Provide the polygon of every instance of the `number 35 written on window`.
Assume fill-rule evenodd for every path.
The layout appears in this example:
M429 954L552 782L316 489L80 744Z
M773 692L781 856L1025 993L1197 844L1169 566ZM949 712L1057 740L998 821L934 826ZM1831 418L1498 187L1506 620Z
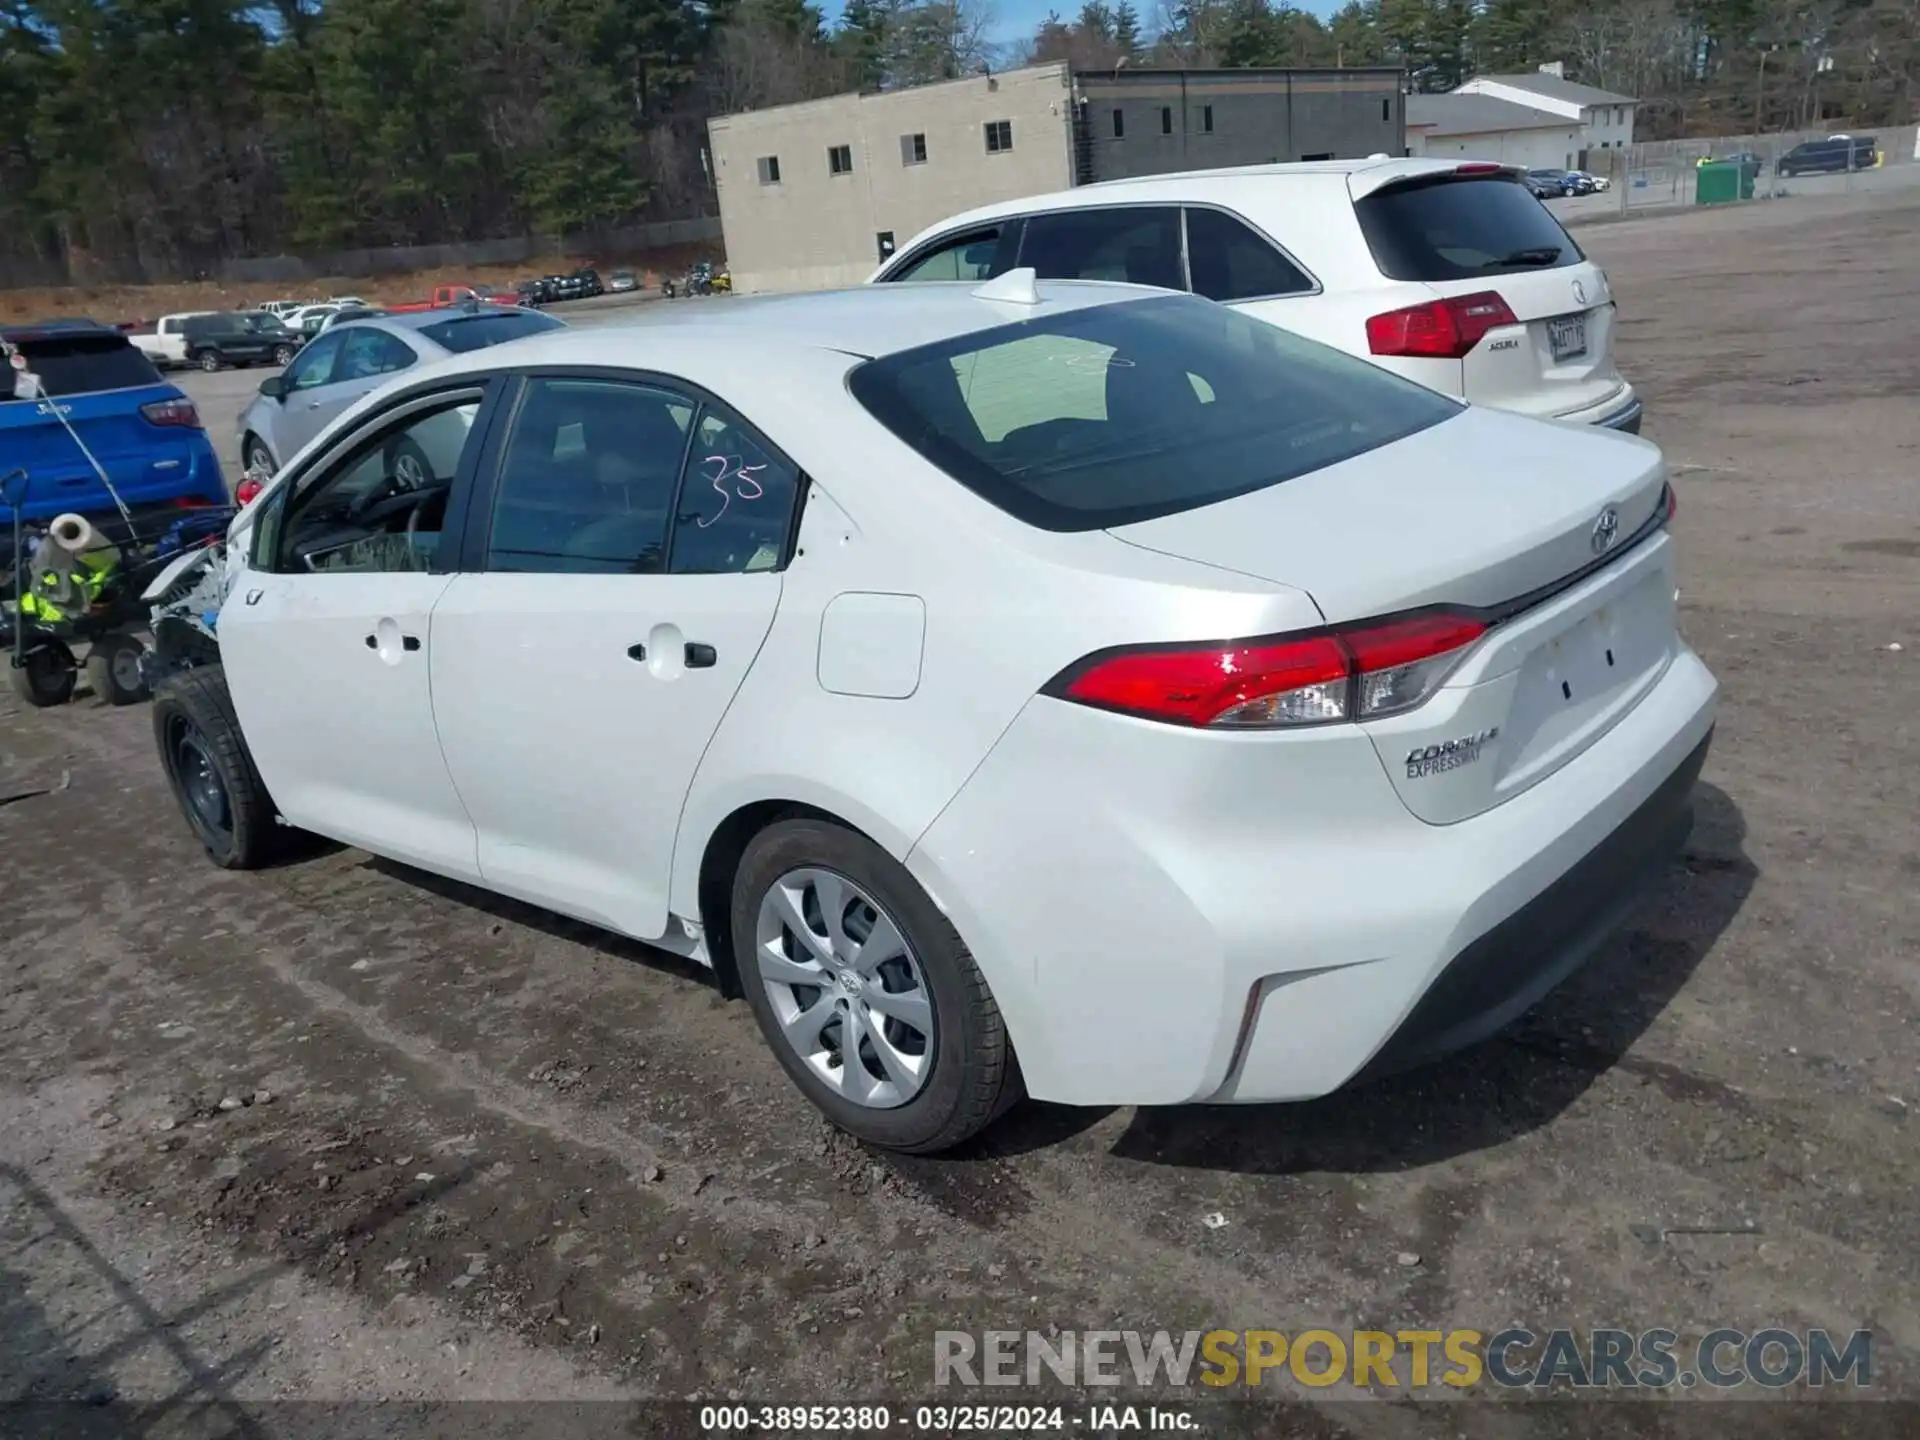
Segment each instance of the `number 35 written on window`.
M710 489L720 497L721 505L713 515L696 519L697 526L703 530L718 522L726 513L734 499L749 503L763 497L766 489L759 476L768 467L765 463L750 465L742 464L743 457L713 454L698 462Z

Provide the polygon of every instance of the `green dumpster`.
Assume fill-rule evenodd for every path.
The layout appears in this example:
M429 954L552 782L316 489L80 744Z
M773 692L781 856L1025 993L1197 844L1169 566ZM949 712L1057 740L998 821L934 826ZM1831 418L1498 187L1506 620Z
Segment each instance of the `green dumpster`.
M1753 199L1755 175L1751 167L1735 162L1709 161L1696 167L1696 203L1702 205L1726 203Z

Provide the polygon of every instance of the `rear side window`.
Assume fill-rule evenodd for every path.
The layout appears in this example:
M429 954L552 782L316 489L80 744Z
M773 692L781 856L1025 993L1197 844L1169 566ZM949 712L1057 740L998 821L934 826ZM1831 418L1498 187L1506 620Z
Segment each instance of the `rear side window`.
M40 378L42 395L57 397L162 384L160 375L148 358L121 336L90 335L21 341L16 347L28 362L28 369ZM0 403L26 398L24 387L13 383L0 384ZM10 371L4 379L14 381Z
M422 328L419 333L453 353L466 353L526 336L563 328L564 322L550 316L530 311L494 314L476 314L440 321Z
M1314 283L1270 243L1238 219L1218 210L1191 208L1186 211L1188 262L1193 292L1220 302L1312 291Z
M1117 281L1185 290L1180 255L1180 211L1174 207L1118 207L1110 209L1083 209L1034 216L1027 221L1018 265L1034 268L1039 278Z
M1355 209L1364 235L1382 274L1404 281L1447 281L1574 265L1585 258L1568 234L1519 181L1500 177L1461 179L1445 176L1436 181L1387 187L1357 201Z
M848 383L856 399L897 437L959 482L1008 513L1040 528L1073 532L1126 524L1198 507L1295 478L1397 440L1457 414L1457 403L1344 354L1197 298L1167 296L1077 310L983 331L871 361L853 371Z

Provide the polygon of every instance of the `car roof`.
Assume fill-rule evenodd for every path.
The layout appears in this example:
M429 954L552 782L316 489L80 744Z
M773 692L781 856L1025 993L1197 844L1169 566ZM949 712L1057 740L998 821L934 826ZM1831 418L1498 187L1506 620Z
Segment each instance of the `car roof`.
M1085 208L1119 203L1178 202L1185 200L1231 201L1237 188L1293 181L1340 188L1356 198L1402 180L1460 169L1461 160L1375 158L1257 165L1193 171L1103 181L1066 190L978 207L955 215L922 232L900 249L902 254L927 235L981 222L1040 211Z
M828 351L862 361L1018 322L1099 306L1167 296L1174 292L1112 282L1042 281L1033 284L1037 305L982 297L983 285L969 281L858 288L804 294L737 297L709 306L659 307L654 314L616 325L558 329L463 355L436 368L444 376L491 370L504 363L654 368L676 374L675 353L699 347L704 370L726 355L747 366L776 352ZM1019 284L1003 275L991 285Z
M69 336L109 336L125 338L116 328L86 317L61 317L9 326L0 327L0 340L16 344Z

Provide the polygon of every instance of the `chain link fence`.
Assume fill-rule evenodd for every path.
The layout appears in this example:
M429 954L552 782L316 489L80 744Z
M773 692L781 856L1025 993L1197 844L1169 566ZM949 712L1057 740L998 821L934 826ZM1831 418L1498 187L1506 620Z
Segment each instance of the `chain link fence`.
M1604 192L1554 202L1555 212L1567 219L1598 218L1609 215L1692 206L1697 203L1697 184L1701 160L1727 161L1745 166L1753 175L1752 198L1757 201L1793 194L1824 194L1920 183L1920 153L1916 152L1920 127L1911 125L1847 131L1830 129L1643 143L1624 150L1588 152L1589 170L1609 183ZM1846 134L1873 137L1877 160L1872 167L1823 173L1781 174L1781 160L1802 143Z

